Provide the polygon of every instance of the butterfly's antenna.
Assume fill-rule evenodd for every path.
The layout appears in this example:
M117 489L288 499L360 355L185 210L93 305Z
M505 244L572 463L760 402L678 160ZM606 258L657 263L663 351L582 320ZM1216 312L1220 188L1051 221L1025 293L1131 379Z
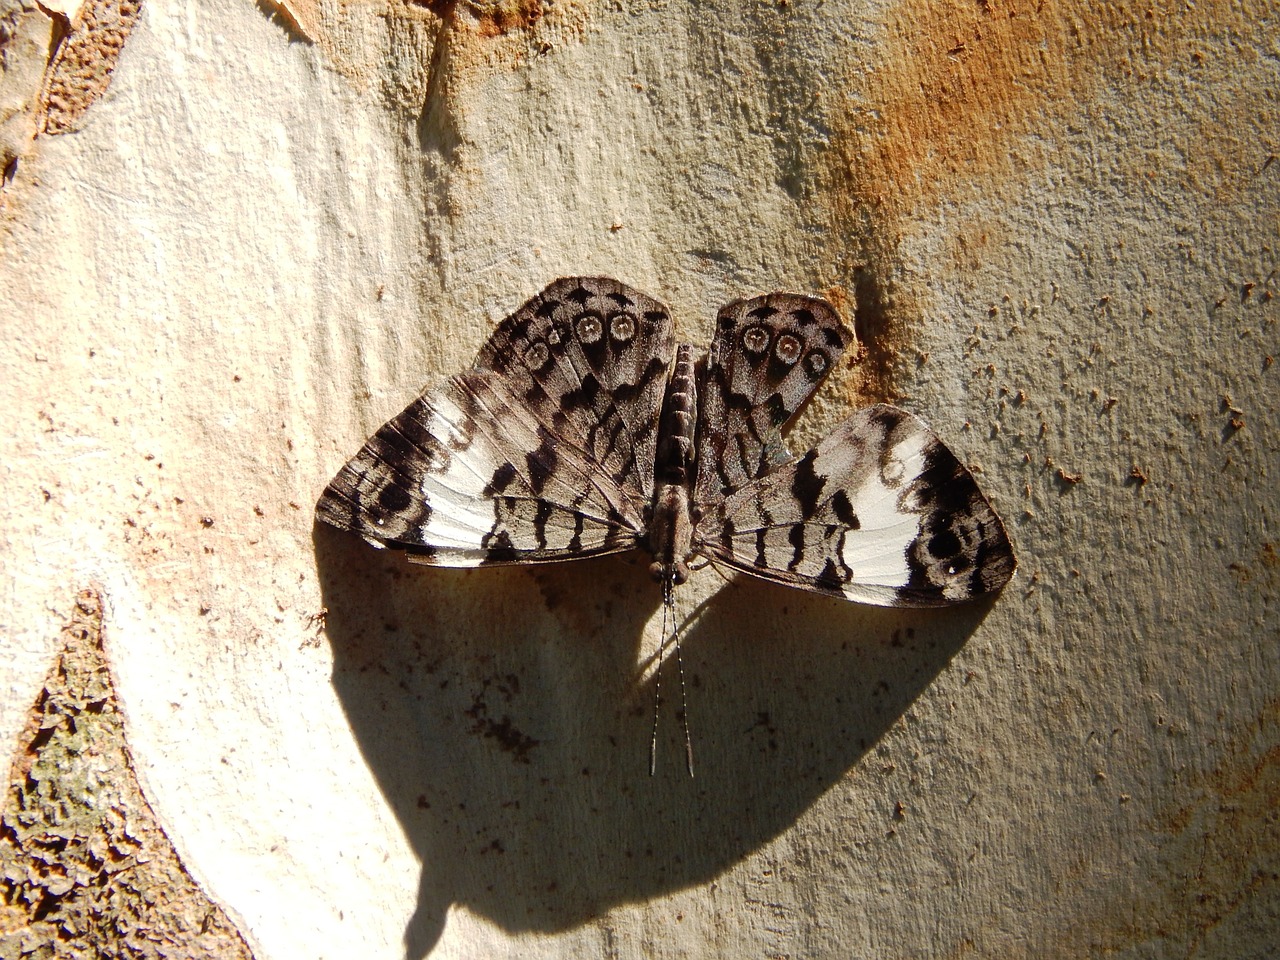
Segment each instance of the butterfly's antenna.
M690 778L694 777L692 747L688 715L686 685L681 652L679 623L675 619L673 607L672 629L680 687L681 699L681 719L685 742L686 766Z
M663 610L662 639L658 649L649 662L658 661L654 673L654 707L650 751L650 776L656 775L656 756L660 703L661 676L668 647L674 646L681 694L681 719L685 742L686 768L690 777L694 777L692 742L688 717L687 692L680 642L680 625L676 615L674 603L674 580L663 579Z
M668 641L668 622L674 623L675 617L674 610L673 585L669 577L663 580L663 614L660 645L656 654L657 664L654 673L654 705L651 738L650 763L650 776L654 776L656 771L656 753L659 717L661 676L665 651Z

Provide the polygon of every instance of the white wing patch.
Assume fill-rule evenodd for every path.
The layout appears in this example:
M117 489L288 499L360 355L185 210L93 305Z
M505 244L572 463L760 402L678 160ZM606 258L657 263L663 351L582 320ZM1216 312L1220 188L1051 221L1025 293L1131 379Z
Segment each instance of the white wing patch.
M901 496L903 482L920 474L923 468L923 450L927 434L912 431L888 451L879 474L868 474L860 486L850 492L850 499L860 523L857 533L845 536L842 552L845 567L852 572L852 578L841 590L848 599L876 602L864 598L868 590L878 597L888 597L880 603L891 602L890 591L906 586L911 576L906 552L919 531L918 514L905 511ZM854 472L856 465L848 464L845 471Z
M412 562L462 567L501 562L534 562L633 549L643 533L643 502L582 462L582 450L573 439L554 436L531 415L502 378L486 370L460 375L427 392L381 429L334 480L318 508L320 518L354 530L376 546L394 545L407 551Z
M694 538L701 553L748 573L785 584L879 605L930 606L966 599L1002 585L1012 573L1012 558L1002 526L969 474L921 421L898 408L881 405L857 412L805 456L794 459L730 495L717 510L703 514Z

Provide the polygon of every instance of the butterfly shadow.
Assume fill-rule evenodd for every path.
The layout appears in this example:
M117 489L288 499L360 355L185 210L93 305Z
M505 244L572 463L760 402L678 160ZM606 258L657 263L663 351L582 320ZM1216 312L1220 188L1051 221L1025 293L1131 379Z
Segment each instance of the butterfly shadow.
M510 931L557 932L583 925L622 903L641 902L714 879L785 830L840 779L865 775L858 763L961 648L987 611L982 605L943 612L880 610L801 593L744 578L725 587L707 570L683 589L717 591L693 607L683 627L682 649L696 776L686 774L677 672L670 658L663 673L656 776L648 774L655 691L652 673L640 669L656 643L656 632L641 647L645 622L660 623L660 592L641 564L606 557L567 564L465 571L412 567L394 553L373 550L354 537L317 525L314 538L334 663L333 682L360 748L422 864L417 908L406 930L406 958L426 957L439 938L450 910L462 908Z

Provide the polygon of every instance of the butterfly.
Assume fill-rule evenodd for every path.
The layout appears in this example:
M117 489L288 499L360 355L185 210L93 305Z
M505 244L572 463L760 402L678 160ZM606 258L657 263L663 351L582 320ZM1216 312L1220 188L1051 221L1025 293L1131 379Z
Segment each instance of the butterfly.
M700 360L688 344L675 345L671 314L662 303L608 277L570 277L556 280L499 324L469 370L428 389L376 432L331 481L317 503L317 519L381 546L401 549L416 563L455 567L563 561L642 548L648 552L667 607L694 562L707 561L791 587L870 604L911 607L948 605L994 594L1012 578L1016 561L1003 524L971 474L919 418L893 406L879 405L857 411L809 452L793 458L781 433L822 382L852 338L833 307L822 299L778 292L731 303L720 310L710 351Z

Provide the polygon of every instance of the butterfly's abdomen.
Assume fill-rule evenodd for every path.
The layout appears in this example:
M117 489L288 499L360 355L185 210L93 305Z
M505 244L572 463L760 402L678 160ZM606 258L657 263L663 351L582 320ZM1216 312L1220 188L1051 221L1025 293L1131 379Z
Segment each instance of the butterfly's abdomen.
M656 462L656 479L660 487L664 483L686 484L691 475L693 459L694 435L697 412L697 394L695 364L691 345L683 344L678 346L674 367L667 389L664 401Z
M689 485L692 480L697 402L696 373L692 347L682 343L677 349L674 367L664 399L655 469L656 491L649 534L649 545L655 559L650 568L652 576L660 582L683 583L687 577L687 562L691 553L693 522L691 514Z

